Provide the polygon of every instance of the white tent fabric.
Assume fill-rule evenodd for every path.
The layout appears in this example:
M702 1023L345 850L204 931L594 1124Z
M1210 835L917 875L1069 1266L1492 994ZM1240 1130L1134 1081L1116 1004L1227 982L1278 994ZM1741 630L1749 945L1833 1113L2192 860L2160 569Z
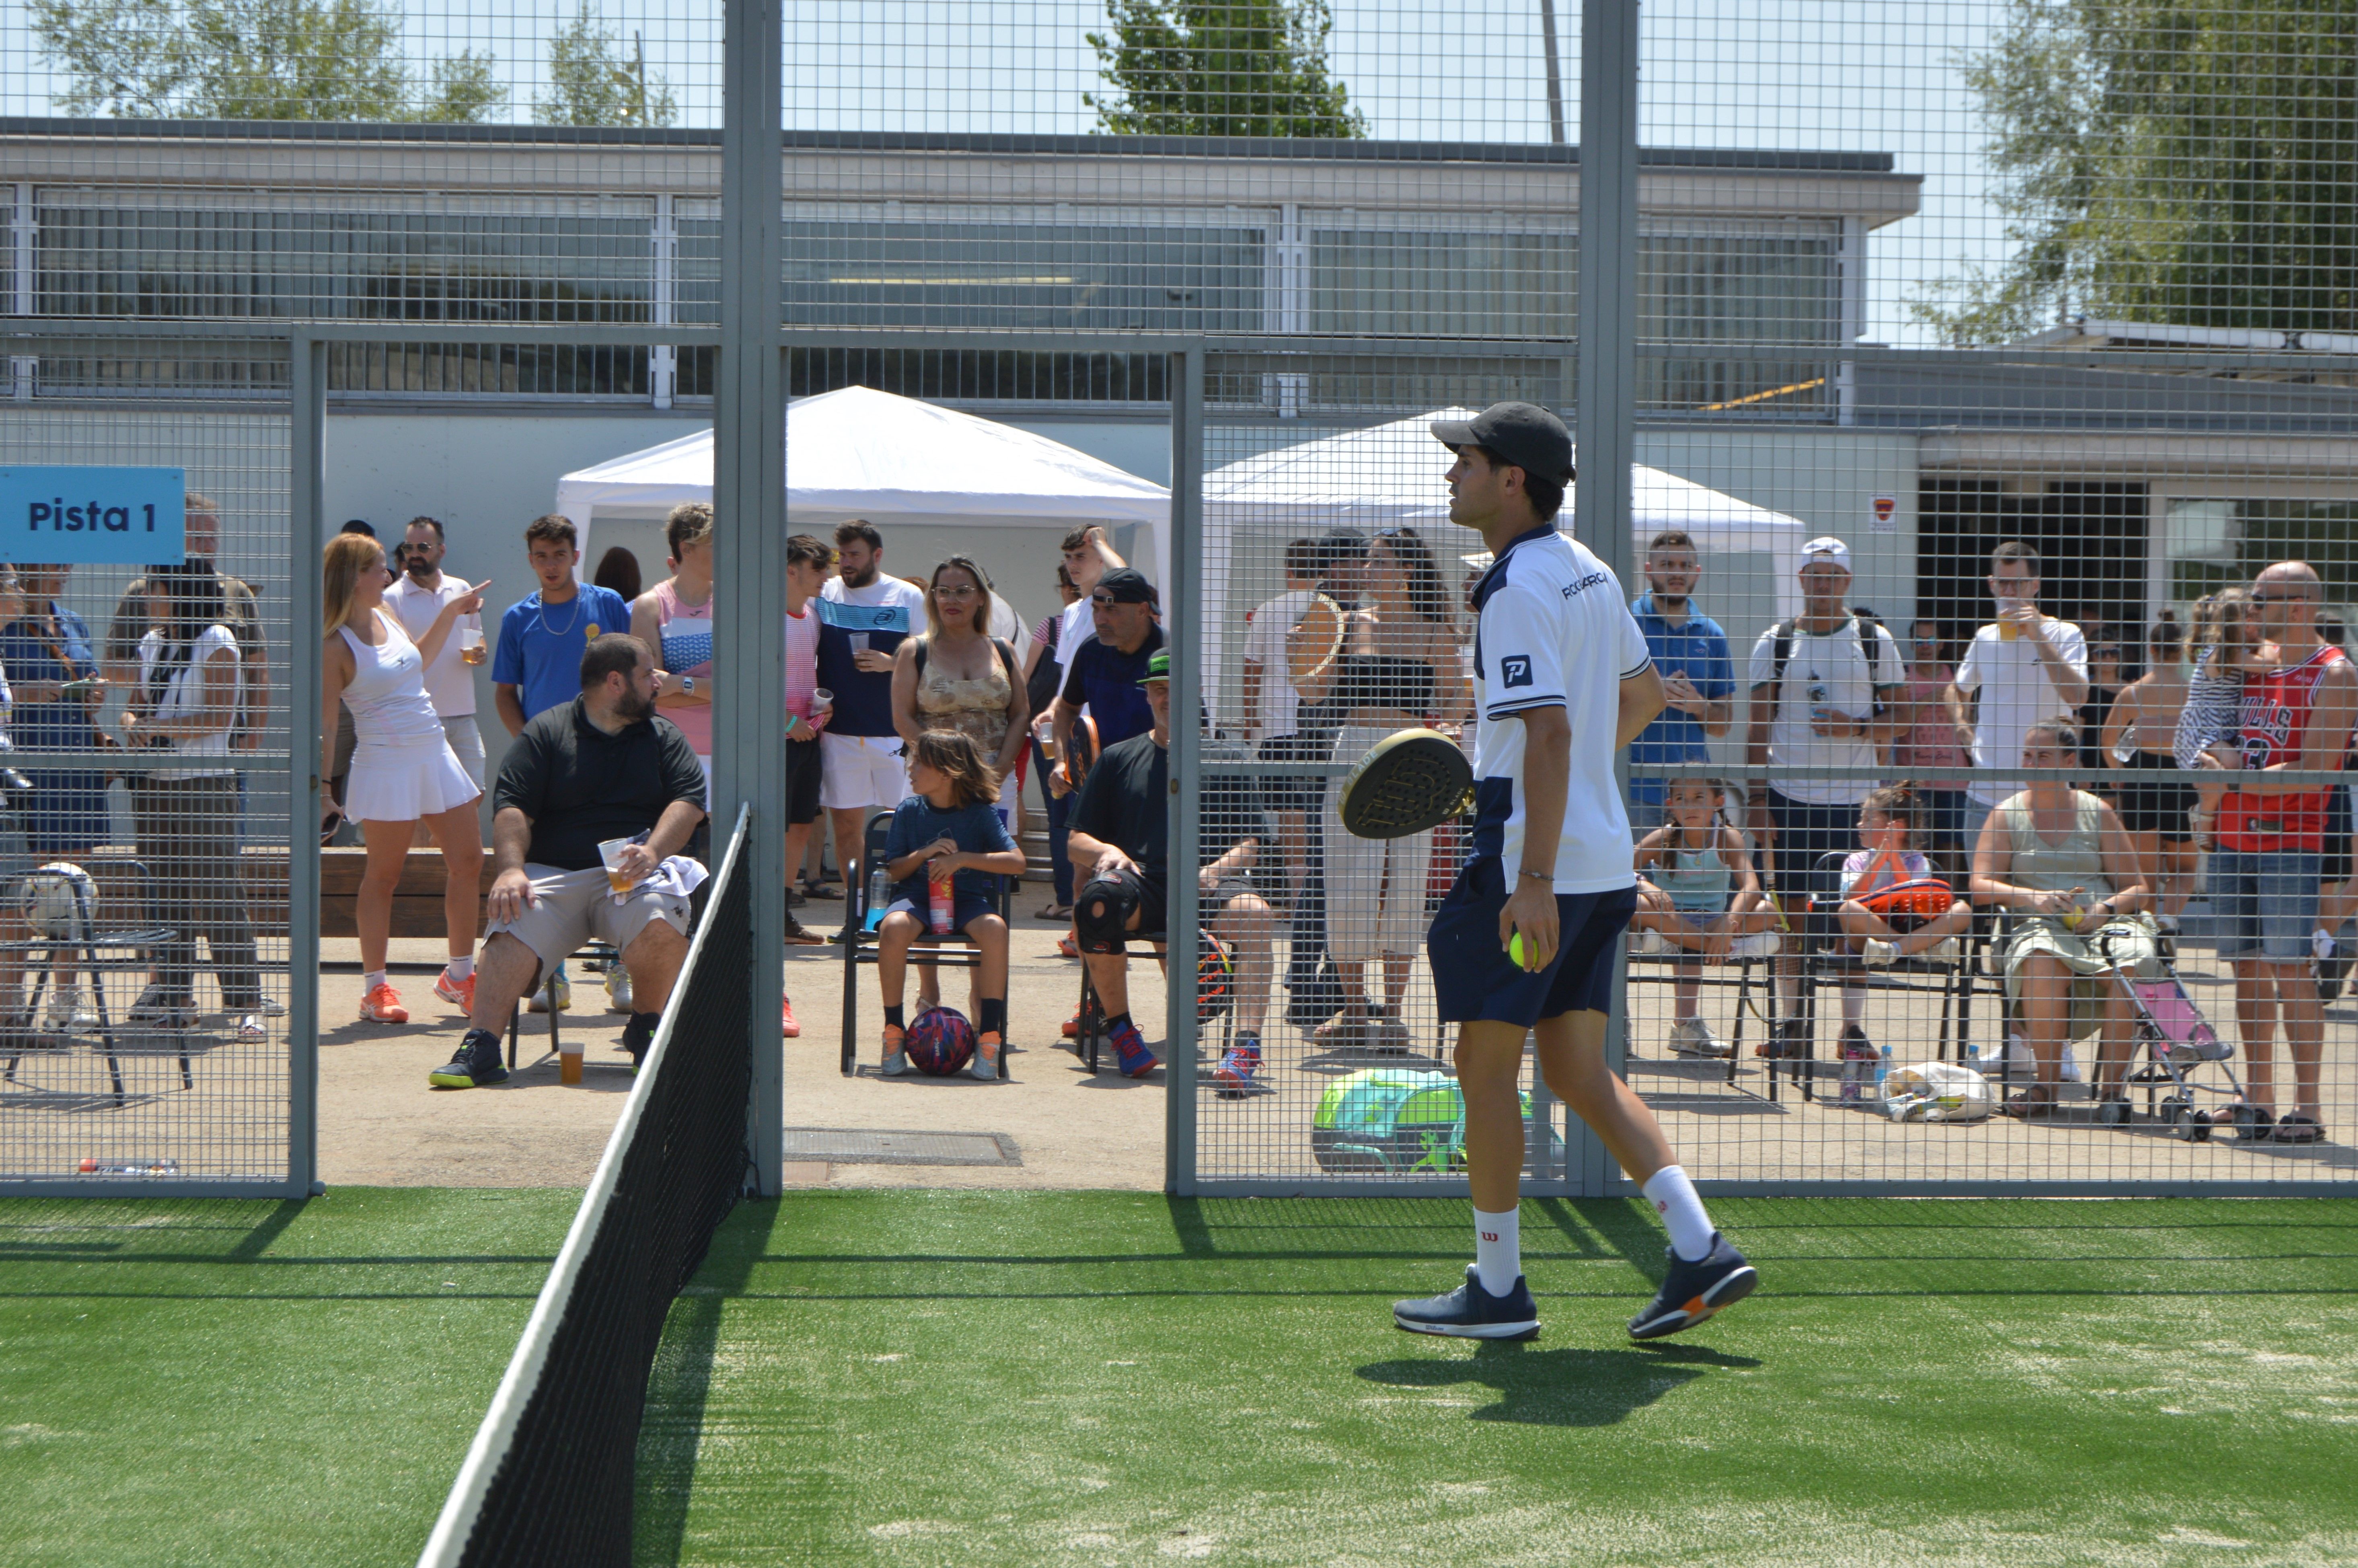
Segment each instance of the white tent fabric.
M786 411L787 521L797 530L864 516L882 526L895 522L988 526L1020 522L1139 524L1151 527L1158 584L1169 575L1169 493L1165 488L1040 435L940 406L859 386L794 401ZM599 508L663 508L713 497L713 434L707 430L565 475L557 485L556 510L574 522L582 544L584 568L594 557L588 545L594 515Z
M1454 407L1272 450L1218 468L1206 478L1206 627L1223 627L1237 533L1251 528L1282 539L1345 527L1369 533L1393 526L1415 526L1447 561L1458 551L1448 547L1447 452L1430 433L1433 421L1471 418L1475 410ZM1799 520L1645 465L1635 465L1631 479L1634 550L1660 530L1681 528L1692 535L1704 553L1767 552L1773 557L1780 617L1799 611L1796 575L1806 526ZM1219 691L1220 637L1212 637L1204 679L1206 692ZM1466 548L1479 549L1479 540L1468 533Z

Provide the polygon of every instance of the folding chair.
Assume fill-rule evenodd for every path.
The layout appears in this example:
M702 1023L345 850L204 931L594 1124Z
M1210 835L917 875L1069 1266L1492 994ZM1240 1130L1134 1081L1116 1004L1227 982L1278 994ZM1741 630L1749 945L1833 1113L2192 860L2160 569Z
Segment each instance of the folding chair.
M1732 959L1738 971L1735 979L1712 972L1696 955L1640 952L1633 941L1627 956L1628 982L1676 986L1682 968L1692 967L1701 971L1692 978L1701 987L1723 989L1733 985L1736 990L1734 1022L1725 1061L1725 1082L1735 1083L1744 1043L1746 1014L1758 1005L1752 1000L1755 966L1774 963L1771 958L1747 957ZM1777 1020L1777 1000L1773 983L1761 986L1768 1003L1763 1024L1772 1032Z
M543 994L548 1023L546 1054L561 1054L560 1011L557 1006L556 976L562 965L551 967L543 979ZM608 943L594 938L567 958L581 958L585 971L602 972L621 966L620 953ZM510 1015L506 1033L507 1065L512 1072L516 1069L521 1020L526 1011L521 1000Z
M880 810L868 819L863 836L861 860L856 879L846 880L847 925L838 938L844 946L844 963L840 1071L846 1077L856 1074L859 1042L859 968L879 962L878 937L874 928L883 911L869 908L870 883L887 860L884 848L892 814ZM925 934L913 942L908 962L931 964L946 968L979 969L983 962L980 952L963 933ZM997 875L993 909L1011 928L1011 878ZM1009 1054L1002 1046L997 1076L1002 1080L1010 1076Z
M194 1088L187 1030L142 1027L135 1037L112 1013L104 981L106 974L149 969L157 950L176 940L177 931L162 927L93 931L91 908L81 885L74 888L77 938L41 936L0 944L0 950L23 953L35 976L29 993L28 1018L38 1022L56 951L72 953L76 972L88 972L99 1023L94 1033L108 1066L113 1098L118 1109L128 1104L119 1057L124 1054L175 1054L183 1089ZM14 1083L23 1056L31 1053L68 1049L94 1032L45 1033L29 1023L25 1029L0 1032L0 1049L7 1053L0 1081ZM145 909L154 907L154 878L142 861L126 862L138 878ZM164 1053L146 1048L143 1042L153 1036L168 1036L171 1044Z

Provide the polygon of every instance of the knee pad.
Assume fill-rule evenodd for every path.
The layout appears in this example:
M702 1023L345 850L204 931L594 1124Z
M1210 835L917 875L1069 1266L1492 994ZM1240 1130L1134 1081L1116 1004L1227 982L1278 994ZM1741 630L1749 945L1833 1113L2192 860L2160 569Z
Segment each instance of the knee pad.
M1103 955L1119 954L1125 950L1126 927L1138 904L1138 889L1127 881L1092 881L1083 886L1074 903L1074 915L1078 946L1085 952Z

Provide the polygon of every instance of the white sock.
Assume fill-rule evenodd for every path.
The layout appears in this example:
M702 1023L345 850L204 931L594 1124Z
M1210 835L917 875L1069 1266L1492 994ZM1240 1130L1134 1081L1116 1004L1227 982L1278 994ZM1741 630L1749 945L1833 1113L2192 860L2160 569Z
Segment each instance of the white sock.
M1842 993L1842 1007L1845 1025L1862 1025L1867 999L1866 988L1861 987L1844 987Z
M388 982L388 972L384 970L366 971L363 977L363 995Z
M1483 1289L1494 1296L1507 1294L1521 1273L1520 1260L1519 1208L1495 1214L1474 1210L1476 1234L1476 1273Z
M1642 1185L1643 1195L1651 1202L1667 1227L1673 1251L1682 1260L1697 1261L1708 1255L1712 1245L1713 1226L1690 1179L1680 1166L1670 1164L1659 1171Z
M453 980L463 983L474 974L476 959L471 952L465 957L451 957L448 962L448 972Z
M2336 940L2333 933L2321 925L2313 930L2311 941L2313 953L2316 959L2320 962L2328 961L2334 957L2336 949Z

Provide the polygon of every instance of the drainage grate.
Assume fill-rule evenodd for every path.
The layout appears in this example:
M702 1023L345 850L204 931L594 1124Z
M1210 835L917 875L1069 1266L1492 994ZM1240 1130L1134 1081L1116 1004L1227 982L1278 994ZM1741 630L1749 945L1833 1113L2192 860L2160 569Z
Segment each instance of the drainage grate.
M1019 1149L1011 1136L1001 1133L909 1130L859 1130L785 1128L784 1156L786 1161L824 1161L838 1163L1020 1166L1022 1162Z

